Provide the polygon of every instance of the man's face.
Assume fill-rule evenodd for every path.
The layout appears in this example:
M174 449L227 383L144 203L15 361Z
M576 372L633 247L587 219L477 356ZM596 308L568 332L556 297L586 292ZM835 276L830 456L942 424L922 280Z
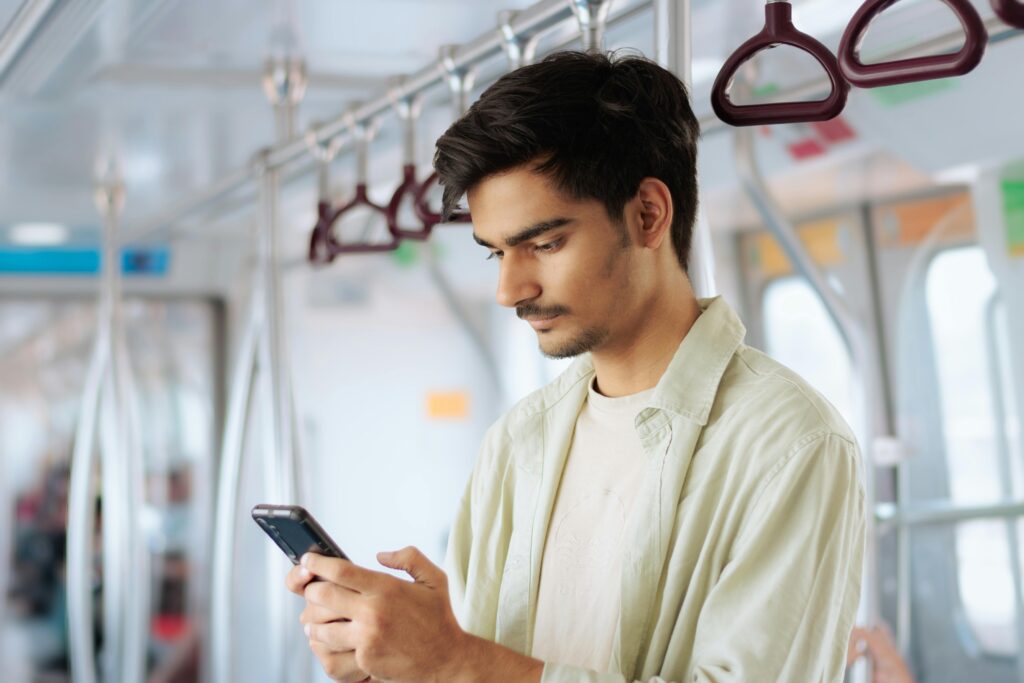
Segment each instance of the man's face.
M474 223L474 237L499 263L497 302L516 309L517 316L530 322L537 333L542 354L552 358L572 357L613 343L620 330L628 329L636 313L631 305L635 300L630 275L632 266L630 242L625 229L610 218L602 203L595 200L576 201L557 192L548 178L522 166L514 170L486 178L469 191L467 197Z

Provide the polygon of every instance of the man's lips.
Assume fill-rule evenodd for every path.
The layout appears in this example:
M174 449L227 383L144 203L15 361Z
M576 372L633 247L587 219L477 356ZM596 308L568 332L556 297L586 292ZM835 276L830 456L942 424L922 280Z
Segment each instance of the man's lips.
M535 317L525 318L534 329L543 329L552 325L554 320L560 316L556 315L555 316L543 317Z

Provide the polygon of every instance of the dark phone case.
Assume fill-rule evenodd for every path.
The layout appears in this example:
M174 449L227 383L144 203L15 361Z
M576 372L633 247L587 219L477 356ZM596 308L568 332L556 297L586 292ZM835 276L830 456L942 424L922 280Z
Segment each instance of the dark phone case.
M290 505L274 505L262 504L254 507L251 514L254 520L285 553L294 564L298 564L302 555L308 552L316 552L323 555L345 559L349 559L317 522L309 512L300 506Z

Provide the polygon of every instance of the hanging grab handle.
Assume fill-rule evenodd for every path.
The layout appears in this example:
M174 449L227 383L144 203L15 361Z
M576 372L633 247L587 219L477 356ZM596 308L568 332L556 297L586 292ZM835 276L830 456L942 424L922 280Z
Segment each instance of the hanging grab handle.
M318 220L311 234L308 261L314 264L325 264L330 261L328 245L333 212L332 204L330 199L329 176L330 165L340 149L341 137L335 137L327 141L321 141L319 127L315 125L310 128L305 139L307 146L317 162L318 180Z
M334 235L333 226L341 217L359 207L366 207L374 213L387 217L387 209L371 200L368 195L368 178L369 144L375 134L377 127L377 121L362 122L356 119L354 106L348 115L348 124L356 151L356 184L354 197L344 205L333 210L327 217L327 245L330 262L339 254L391 252L397 249L401 241L389 230L387 242L374 243L363 240L353 243L343 243Z
M416 124L421 111L421 98L414 95L399 97L398 92L406 79L400 76L389 94L393 108L403 127L403 150L402 181L393 194L386 208L388 228L394 237L422 241L428 240L434 224L423 222L420 228L404 228L399 225L398 215L403 201L408 197L414 197L419 187L416 177Z
M845 106L849 85L842 77L836 58L823 44L807 34L798 31L792 23L792 8L787 0L770 0L765 6L765 25L762 31L742 44L726 61L717 77L712 90L712 106L717 116L729 125L742 126L828 120L838 115ZM824 69L831 82L832 90L827 98L819 101L749 105L736 105L729 100L728 91L736 72L741 65L760 51L780 45L792 46L805 51L815 58Z
M456 120L469 109L469 99L475 78L474 71L465 67L458 67L454 59L457 45L444 45L439 49L440 67L445 74L453 99L453 109ZM438 179L436 171L428 176L416 191L414 198L414 208L417 216L423 224L425 231L442 222L441 214L432 210L427 202L427 195ZM471 223L471 216L466 212L457 212L450 217L449 222L458 223Z
M992 0L991 4L995 12L1000 19L1007 24L1017 28L1024 29L1024 3L1019 0Z
M875 17L899 0L868 0L856 12L845 30L839 46L839 63L845 78L852 84L862 88L872 88L940 78L964 75L974 69L981 60L988 42L988 36L981 17L968 0L941 0L954 12L965 33L964 46L957 53L913 58L874 64L865 64L860 61L859 48L868 27Z

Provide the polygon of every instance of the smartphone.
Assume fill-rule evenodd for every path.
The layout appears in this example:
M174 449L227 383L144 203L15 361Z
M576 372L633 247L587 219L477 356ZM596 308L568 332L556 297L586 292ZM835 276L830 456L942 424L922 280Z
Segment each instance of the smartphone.
M294 564L298 564L303 554L311 551L324 555L348 560L347 556L327 534L308 511L298 505L277 505L261 504L254 507L251 513L254 520L282 550Z

